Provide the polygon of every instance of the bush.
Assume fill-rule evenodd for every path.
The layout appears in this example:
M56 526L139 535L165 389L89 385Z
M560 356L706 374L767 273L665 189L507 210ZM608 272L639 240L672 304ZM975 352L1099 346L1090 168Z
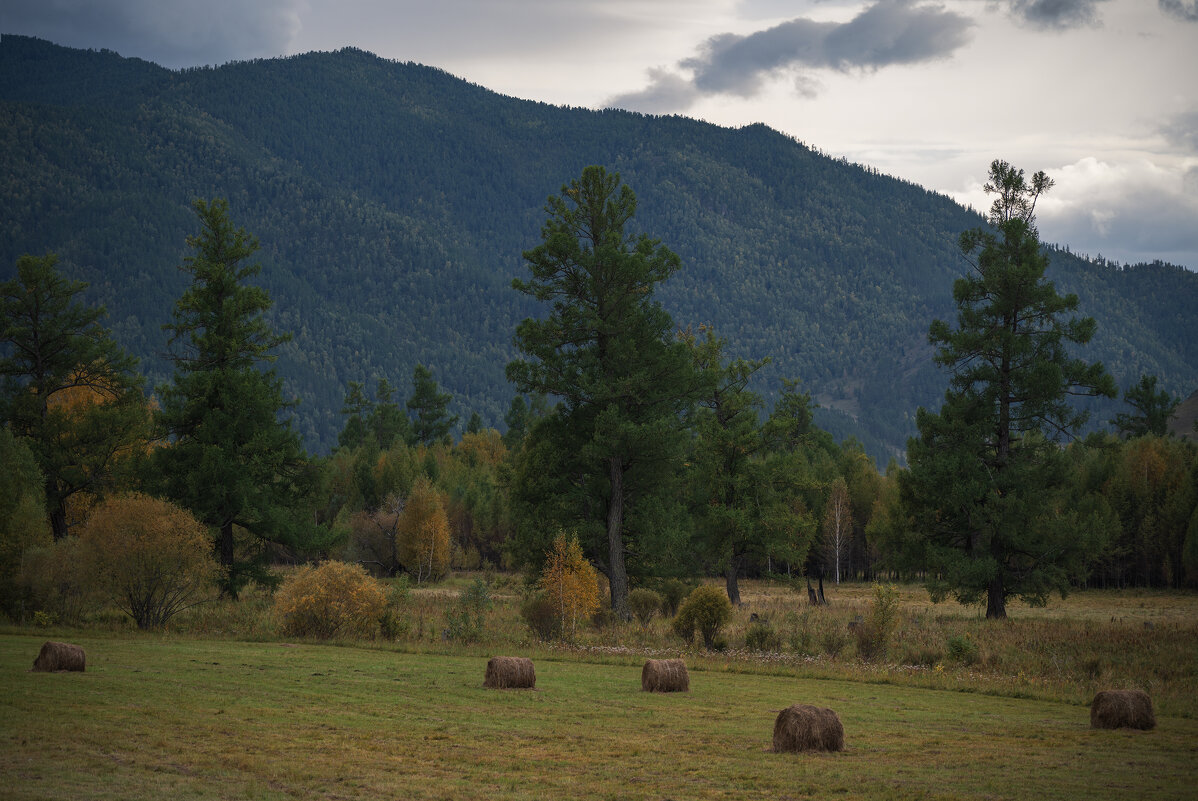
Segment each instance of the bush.
M681 602L695 588L676 578L671 578L662 582L660 592L661 600L661 611L664 616L671 617L677 614Z
M948 659L964 665L974 665L978 660L978 648L970 634L955 635L947 639L946 646Z
M520 614L522 618L536 636L541 640L550 641L560 636L560 617L557 612L552 601L543 593L536 593L528 597L521 605Z
M696 588L683 602L673 623L673 631L688 643L693 642L696 627L701 634L706 648L713 651L716 647L719 630L731 619L732 607L725 593L717 587L707 585Z
M494 605L489 589L484 581L476 578L470 585L462 590L456 603L447 612L447 635L449 639L464 642L475 642L480 638L484 627L486 614Z
M315 567L307 566L300 568L285 579L275 595L275 613L280 619L283 633L288 636L320 638L347 637L370 638L376 635L388 606L385 592L381 583L369 575L362 567L341 562L327 561Z
M628 602L630 610L643 626L647 626L654 616L662 608L663 597L657 593L647 588L636 588L629 593Z
M405 610L411 599L410 580L406 574L400 576L393 581L387 593L388 600L387 607L380 618L380 633L383 639L393 641L406 636L410 633L411 627L410 619L405 615Z
M62 540L25 550L15 581L18 591L26 605L26 611L31 611L39 624L50 623L78 624L86 613L94 609L98 602L97 582L94 573L93 556L79 537L68 536Z
M586 559L576 537L559 533L546 557L546 562L538 583L539 590L549 599L560 619L558 626L559 633L575 636L579 620L587 620L600 609L598 575Z
M889 642L897 624L899 596L897 588L892 585L874 584L874 597L872 601L869 617L854 628L858 655L864 660L881 659L885 657L889 647Z
M768 622L759 620L752 623L746 632L745 639L745 648L754 651L776 653L782 650L781 637Z
M211 539L205 526L186 511L168 502L138 493L115 495L99 504L83 528L82 539L93 558L98 587L112 598L117 607L134 619L140 629L159 628L179 611L213 598L219 568L213 556Z

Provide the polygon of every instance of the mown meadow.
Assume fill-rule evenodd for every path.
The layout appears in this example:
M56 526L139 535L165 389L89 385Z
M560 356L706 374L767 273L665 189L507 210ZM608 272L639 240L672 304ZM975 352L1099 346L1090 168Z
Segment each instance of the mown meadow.
M864 662L856 652L851 623L870 612L871 586L828 586L829 606L815 608L786 586L754 582L726 630L727 650L707 653L672 636L665 619L589 626L568 643L538 641L517 614L523 586L513 577L489 577L492 606L477 642L446 639L445 616L474 577L462 576L406 595L398 639L320 643L279 637L268 593L253 590L241 602L208 604L179 616L165 632L140 633L116 616L93 618L86 629L15 627L0 628L0 669L6 689L0 708L0 764L7 798L29 798L754 798L1190 798L1198 771L1198 595L1141 591L1078 593L1041 610L1014 606L1009 621L985 621L976 609L930 604L920 587L901 587L899 622L885 656ZM794 702L832 707L844 722L846 750L839 754L799 755L769 752L776 712ZM1149 732L1090 730L1088 702L1099 688L1143 688L1153 697L1159 725ZM532 656L538 666L536 690L495 691L482 688L486 658L499 653ZM691 670L691 692L662 696L640 692L640 667L647 656L684 656ZM28 672L42 641L76 641L89 653L85 674ZM752 613L769 622L779 647L767 652L744 647Z

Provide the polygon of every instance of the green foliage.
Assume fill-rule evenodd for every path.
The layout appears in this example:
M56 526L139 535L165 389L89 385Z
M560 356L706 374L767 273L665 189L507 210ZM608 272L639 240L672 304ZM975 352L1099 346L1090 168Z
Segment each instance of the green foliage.
M1157 391L1157 376L1143 375L1138 384L1125 390L1123 400L1135 410L1134 414L1120 412L1112 421L1120 435L1129 438L1148 435L1163 437L1168 433L1168 423L1180 402L1179 398L1163 390Z
M768 621L758 620L750 624L745 635L745 646L748 650L771 653L777 653L782 651L782 637Z
M16 588L27 612L42 613L44 618L68 625L76 625L82 622L87 614L99 607L101 599L96 575L94 553L79 536L68 536L63 539L33 546L24 551L15 580Z
M868 617L853 629L858 656L867 661L881 660L886 657L898 620L898 609L899 599L897 586L874 583L874 593Z
M21 256L17 262L17 278L0 284L0 371L0 416L15 435L26 438L45 480L45 499L55 540L68 534L67 503L82 494L96 495L113 487L113 473L120 458L148 438L146 403L140 389L141 379L135 372L136 360L124 352L100 323L106 309L88 306L80 300L88 284L63 277L56 268L58 257L52 252L43 257Z
M25 611L27 598L17 583L17 574L21 566L23 555L32 548L45 548L50 544L51 536L45 511L43 479L34 456L24 440L14 437L7 427L0 426L0 610L14 618L20 618Z
M959 313L956 330L938 320L931 325L928 339L939 347L934 360L953 371L939 414L921 409L917 415L920 437L909 442L910 471L901 480L902 499L924 541L919 554L930 572L929 588L936 599L950 593L966 604L986 600L988 617L1005 618L1007 598L1015 596L1044 604L1050 591L1066 592L1070 581L1085 574L1087 559L1099 544L1058 515L1060 495L1068 473L1055 438L1077 433L1087 416L1069 406L1069 398L1080 395L1114 396L1114 383L1101 364L1089 364L1070 355L1069 347L1088 343L1096 328L1093 318L1061 320L1079 306L1076 295L1061 296L1045 277L1048 259L1041 250L1033 215L1036 199L1053 184L1042 172L1026 183L1022 171L995 160L986 190L997 195L990 217L995 230L976 229L961 235L961 250L969 257L977 251L975 272L953 284Z
M663 597L651 589L640 587L630 591L628 600L630 609L635 617L643 626L647 626L654 616L662 610Z
M731 618L732 606L725 593L717 588L709 585L704 585L694 589L682 604L672 625L673 631L689 644L693 642L696 628L702 636L704 647L711 650L716 648L719 632Z
M664 616L671 617L675 616L682 601L693 591L694 586L678 578L670 578L661 582L660 588L661 600L661 611Z
M304 566L289 574L284 580L275 594L274 610L280 622L281 631L287 636L326 639L337 637L358 638L373 638L378 632L388 606L388 600L383 586L360 566L327 560L316 567Z
M681 465L682 430L680 419L695 395L695 380L686 346L673 337L673 321L653 295L655 288L681 267L677 255L646 235L635 236L626 229L636 210L636 196L615 174L593 165L547 201L541 244L524 254L532 279L512 281L515 289L539 302L553 304L546 319L527 318L516 327L515 344L524 357L508 363L507 375L520 393L545 393L564 399L553 412L553 425L537 425L530 435L549 445L533 452L549 461L535 478L528 472L517 472L515 492L529 505L531 515L553 519L563 510L530 485L548 480L560 484L554 495L575 494L583 501L556 522L588 538L587 553L603 562L610 581L613 612L627 620L628 572L625 553L660 557L660 550L649 547L648 534L678 529L662 514L673 502L673 479Z
M416 364L413 374L413 392L407 402L407 407L412 418L411 425L411 442L428 445L447 440L450 431L457 422L459 417L449 415L446 410L452 398L448 393L440 393L430 370L422 365Z
M946 642L946 654L949 659L964 665L974 665L978 660L978 646L968 632L964 634L950 636Z
M193 207L202 230L187 240L193 251L181 268L192 277L192 284L176 302L169 330L175 370L172 382L161 387L161 425L172 440L169 446L154 450L153 459L162 492L217 531L219 560L226 573L223 589L234 596L252 573L252 564L235 557L233 526L242 526L261 540L304 548L317 538L306 512L305 495L312 489L315 477L295 431L278 417L286 406L279 377L261 367L289 337L275 334L265 316L272 304L265 289L245 283L260 272L261 265L248 262L259 248L258 241L230 221L225 200L196 201Z
M460 592L458 600L446 613L446 631L448 639L461 642L476 642L481 636L485 627L487 613L494 605L489 588L483 580L477 578Z

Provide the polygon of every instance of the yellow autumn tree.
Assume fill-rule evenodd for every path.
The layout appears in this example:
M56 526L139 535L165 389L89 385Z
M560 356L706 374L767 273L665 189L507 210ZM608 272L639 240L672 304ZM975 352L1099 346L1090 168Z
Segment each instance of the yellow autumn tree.
M443 577L449 567L449 520L444 496L427 477L422 475L414 482L398 522L399 536L399 558L406 569L418 583Z
M571 637L576 633L577 623L580 619L588 619L599 607L599 585L597 573L585 557L576 537L559 532L548 555L539 583L539 587L560 617L560 630L564 634L568 631Z

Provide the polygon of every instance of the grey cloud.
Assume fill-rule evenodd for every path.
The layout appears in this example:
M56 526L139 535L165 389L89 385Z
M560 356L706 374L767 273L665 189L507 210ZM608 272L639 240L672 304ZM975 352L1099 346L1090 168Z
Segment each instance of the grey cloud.
M1107 0L1009 0L1009 13L1017 20L1030 26L1044 29L1063 30L1079 27L1096 26L1100 24L1097 4Z
M270 56L285 52L300 23L303 0L256 0L250 4L239 0L207 0L201 3L170 0L5 0L4 32L36 36L65 46L115 50L123 55L142 58L171 68L223 63L231 60Z
M608 104L642 111L659 112L684 110L703 95L721 93L750 97L759 91L766 79L788 70L831 69L840 71L875 70L893 65L918 63L947 57L967 42L974 22L939 5L917 5L911 0L880 0L846 23L819 22L803 17L745 36L723 33L705 41L695 56L679 62L678 68L692 72L689 81L677 72L658 69L650 72L650 85L643 91L614 97ZM819 84L803 75L796 79L796 90L809 96Z
M1164 0L1158 0L1159 7L1162 11L1183 21L1198 22L1198 0Z
M1171 145L1189 154L1198 155L1198 109L1197 109L1175 115L1159 126L1158 130Z

